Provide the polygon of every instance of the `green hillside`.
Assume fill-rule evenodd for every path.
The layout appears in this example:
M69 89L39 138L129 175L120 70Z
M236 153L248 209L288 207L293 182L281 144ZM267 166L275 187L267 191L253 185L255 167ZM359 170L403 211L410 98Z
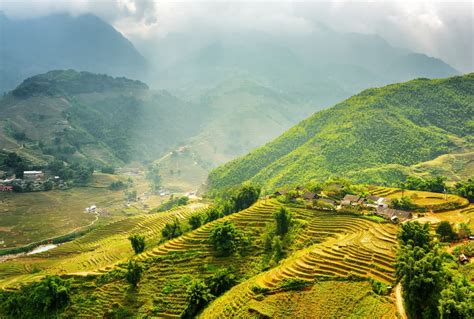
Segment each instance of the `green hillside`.
M326 110L317 113L297 125L273 141L243 157L230 162L212 171L209 176L208 185L211 190L221 189L247 181L263 184L271 188L279 185L304 183L312 179L324 179L332 176L345 177L364 183L394 183L413 173L422 174L433 170L433 160L445 154L472 154L474 129L474 74L436 80L420 79L375 89L368 89ZM449 161L439 160L445 169L449 169ZM457 163L470 163L465 159ZM432 161L429 165L421 165L428 161ZM456 172L451 173L455 180ZM457 167L458 172L463 170Z
M149 91L147 85L138 81L70 70L64 71L59 70L46 73L29 78L0 100L0 149L16 152L33 163L41 164L54 158L62 159L68 161L91 161L100 165L120 165L131 160L155 158L185 138L194 135L199 125L199 116L188 117L194 106L180 100L164 91L157 92Z

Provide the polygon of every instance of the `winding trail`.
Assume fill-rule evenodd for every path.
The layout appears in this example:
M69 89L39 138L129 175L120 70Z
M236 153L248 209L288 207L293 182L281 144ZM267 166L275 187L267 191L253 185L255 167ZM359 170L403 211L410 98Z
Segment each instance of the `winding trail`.
M402 292L402 288L400 283L399 282L395 288L395 292L396 302L397 309L401 319L408 319L407 315L406 314L403 302Z

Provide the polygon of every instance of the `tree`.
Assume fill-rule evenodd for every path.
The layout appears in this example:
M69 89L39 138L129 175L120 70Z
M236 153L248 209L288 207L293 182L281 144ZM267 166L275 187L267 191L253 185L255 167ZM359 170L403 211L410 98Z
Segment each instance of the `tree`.
M409 245L415 246L424 247L422 246L430 245L431 239L429 232L430 228L428 223L422 224L416 221L414 222L401 223L401 228L398 234L398 238L403 245L411 244Z
M474 178L469 178L468 180L461 182L456 183L455 186L455 192L459 195L466 198L472 203L474 202Z
M191 215L188 222L190 225L192 230L199 228L202 224L202 216L199 214L193 214L195 215Z
M0 307L5 313L14 318L46 318L57 317L53 314L58 310L63 308L70 302L70 292L72 280L65 280L57 276L46 276L45 278L37 282L22 286L17 290L8 292L6 291L0 292Z
M427 246L423 247L415 246L408 244L401 247L398 252L396 262L396 274L403 287L403 295L408 314L414 318L438 318L438 302L444 282L444 277L442 259L437 249L431 251Z
M283 246L280 236L274 236L272 244L272 251L273 253L272 260L276 263L282 259L284 255Z
M466 223L460 223L458 226L458 234L460 238L463 238L472 234L472 230L471 230L469 225Z
M455 239L456 238L456 234L453 229L451 224L447 221L443 221L437 226L436 231L436 232L440 237L442 242L443 241L451 241Z
M161 187L161 177L158 165L155 164L150 167L149 168L146 177L150 183L150 185L152 192L156 193Z
M206 214L205 223L208 223L218 219L222 217L222 215L217 208L213 207L209 209L208 209Z
M237 192L237 193L234 198L235 206L235 211L239 211L245 209L249 207L258 200L261 190L260 188L249 185L243 185Z
M143 252L145 247L145 237L141 235L135 234L133 235L131 235L128 239L130 240L131 244L132 247L136 255L137 254Z
M214 297L205 283L202 280L194 279L188 284L186 291L186 298L187 306L180 317L184 318L192 318L211 301Z
M132 287L136 288L141 279L141 277L143 270L142 266L136 262L132 260L128 261L127 270L125 277Z
M219 255L224 256L228 256L232 254L236 251L241 236L235 227L234 224L229 221L225 221L224 223L217 224L212 230L210 236L210 242L214 249Z
M410 198L404 196L399 199L395 198L391 200L390 206L395 209L408 210L415 210L419 207L413 203Z
M207 284L210 290L210 293L214 296L219 296L232 287L238 282L236 276L232 270L228 268L219 268L212 276L212 277L208 279Z
M172 223L167 223L163 229L162 232L162 236L167 239L169 240L178 237L183 234L183 231L182 226L178 219L175 217Z
M274 218L276 223L276 234L282 236L284 236L289 230L291 224L292 216L290 212L286 209L286 208L282 207L274 214Z
M442 319L449 319L474 318L474 287L464 276L457 274L452 279L450 283L441 291L438 309Z

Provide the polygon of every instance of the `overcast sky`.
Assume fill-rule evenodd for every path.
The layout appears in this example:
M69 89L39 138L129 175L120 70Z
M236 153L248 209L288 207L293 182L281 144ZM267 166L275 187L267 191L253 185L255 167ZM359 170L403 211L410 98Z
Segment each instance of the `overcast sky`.
M474 1L432 1L422 0L400 1L391 0L353 1L336 0L330 1L307 1L301 2L287 0L275 1L216 1L126 0L0 0L0 8L8 16L14 18L26 18L60 12L68 12L72 14L92 13L97 15L110 23L144 51L171 32L187 32L199 30L208 33L238 30L257 30L272 33L298 33L311 32L315 22L321 22L338 31L378 34L393 45L406 48L442 59L462 72L474 72Z

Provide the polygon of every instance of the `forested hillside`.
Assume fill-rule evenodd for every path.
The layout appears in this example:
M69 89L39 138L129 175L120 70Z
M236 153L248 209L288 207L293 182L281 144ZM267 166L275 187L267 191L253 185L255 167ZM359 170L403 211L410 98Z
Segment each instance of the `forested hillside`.
M472 154L474 129L474 74L437 80L419 79L404 83L391 85L376 89L368 89L327 110L319 112L297 125L272 142L211 172L208 181L210 190L220 189L248 181L265 185L270 188L285 184L296 184L306 182L312 179L323 179L333 176L349 178L361 182L392 183L415 171L415 165L435 159L445 153ZM418 165L416 169L418 173L423 173L423 165Z
M109 76L69 70L67 71L53 71L27 79L14 90L0 99L0 149L17 152L23 157L34 163L41 163L56 158L68 161L88 161L101 165L118 165L136 159L144 160L155 158L176 145L179 141L195 134L195 130L199 127L199 115L195 114L191 119L187 116L196 109L188 103L182 101L164 91L150 92L146 84L124 78L114 78Z

